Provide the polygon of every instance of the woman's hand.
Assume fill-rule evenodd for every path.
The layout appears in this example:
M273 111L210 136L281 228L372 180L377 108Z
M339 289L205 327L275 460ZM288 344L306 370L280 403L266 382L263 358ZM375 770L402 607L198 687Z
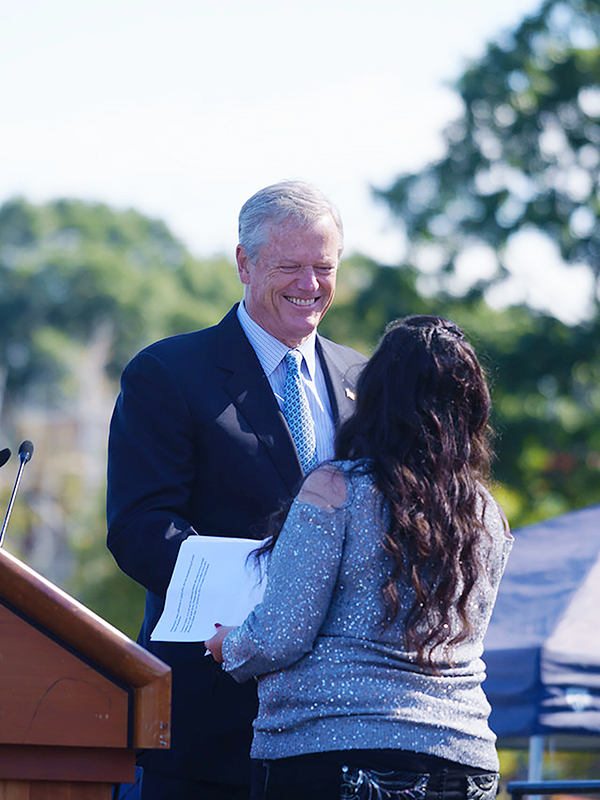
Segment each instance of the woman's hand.
M213 637L204 642L205 646L210 652L213 658L217 663L223 663L222 648L223 641L229 632L233 630L235 626L224 626L216 623L217 631Z

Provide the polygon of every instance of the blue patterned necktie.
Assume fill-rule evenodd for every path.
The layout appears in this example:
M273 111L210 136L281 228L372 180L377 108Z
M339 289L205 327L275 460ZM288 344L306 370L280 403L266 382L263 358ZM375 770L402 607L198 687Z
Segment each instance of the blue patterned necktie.
M284 387L284 414L297 449L303 470L305 474L317 466L318 462L314 424L310 412L308 400L300 374L300 366L302 362L302 354L296 350L290 350L286 353L285 360L287 369Z

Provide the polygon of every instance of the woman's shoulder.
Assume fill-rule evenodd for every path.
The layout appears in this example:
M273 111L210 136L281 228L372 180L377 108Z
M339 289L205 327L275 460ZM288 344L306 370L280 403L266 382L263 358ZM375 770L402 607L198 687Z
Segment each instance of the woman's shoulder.
M346 504L348 495L346 477L338 462L329 462L320 466L308 475L303 483L297 498L299 502L306 502L328 511L332 511L339 508L343 508Z
M303 484L298 496L299 502L307 502L330 511L348 507L353 501L359 484L365 482L372 483L368 462L364 460L356 461L338 460L326 462L308 475Z

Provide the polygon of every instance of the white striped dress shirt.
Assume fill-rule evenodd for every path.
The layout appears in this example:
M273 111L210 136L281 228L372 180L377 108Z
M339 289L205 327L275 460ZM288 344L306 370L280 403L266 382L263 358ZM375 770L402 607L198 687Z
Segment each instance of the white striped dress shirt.
M296 349L302 353L301 377L306 391L312 418L314 423L318 458L320 462L333 458L335 431L331 406L322 367L316 353L316 330L310 337ZM267 332L250 317L242 300L238 306L237 315L241 326L256 354L282 411L286 370L284 358L290 348Z

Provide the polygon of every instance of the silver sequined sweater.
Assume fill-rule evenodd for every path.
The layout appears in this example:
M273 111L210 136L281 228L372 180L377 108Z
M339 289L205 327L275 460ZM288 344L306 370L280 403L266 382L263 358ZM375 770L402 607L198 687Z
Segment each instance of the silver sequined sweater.
M429 754L492 771L499 769L494 736L488 725L489 706L481 686L485 673L482 643L512 540L506 536L500 513L493 500L487 495L485 522L490 535L484 556L486 566L470 599L473 634L452 649L449 660L436 663L438 675L419 667L403 644L403 624L413 596L409 587L400 587L401 610L393 626L382 630L383 607L382 586L391 564L381 544L382 527L378 496L369 474L352 474L343 463L348 490L345 506L329 511L295 500L270 560L265 597L240 627L229 633L223 644L224 668L239 682L258 676L259 712L254 723L253 758L275 759L322 751L353 749L393 748Z

